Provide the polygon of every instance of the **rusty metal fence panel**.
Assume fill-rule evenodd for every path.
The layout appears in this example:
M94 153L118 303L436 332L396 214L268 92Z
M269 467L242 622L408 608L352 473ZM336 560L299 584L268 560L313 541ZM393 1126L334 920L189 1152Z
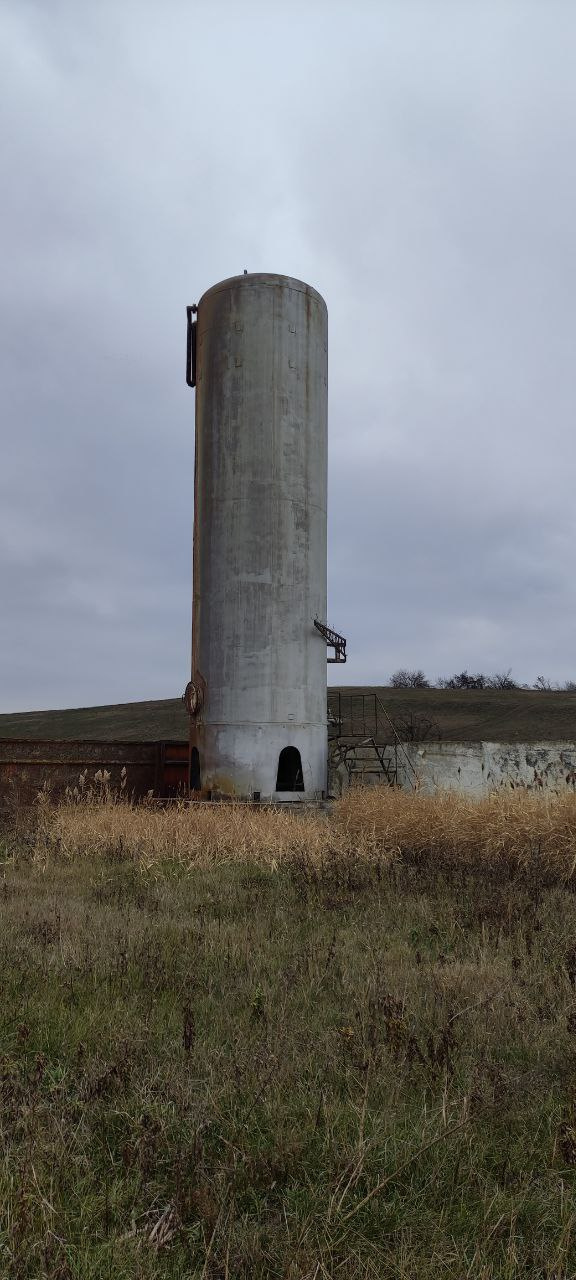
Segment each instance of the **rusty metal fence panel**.
M34 803L39 792L45 789L55 798L80 785L80 776L85 774L86 786L98 786L95 775L105 770L109 775L109 786L116 790L121 788L122 770L126 770L125 794L141 797L151 790L156 791L161 784L159 744L82 741L45 741L0 739L0 810Z

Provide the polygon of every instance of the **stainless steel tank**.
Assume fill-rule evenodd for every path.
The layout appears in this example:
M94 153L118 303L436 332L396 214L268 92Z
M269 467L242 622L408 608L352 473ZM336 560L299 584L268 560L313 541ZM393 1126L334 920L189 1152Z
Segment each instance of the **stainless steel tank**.
M327 785L327 714L326 643L314 626L314 619L326 620L327 534L327 307L315 289L294 278L268 274L243 274L214 285L198 303L195 340L196 422L192 675L189 702L192 719L192 784L217 795L299 800L322 797Z

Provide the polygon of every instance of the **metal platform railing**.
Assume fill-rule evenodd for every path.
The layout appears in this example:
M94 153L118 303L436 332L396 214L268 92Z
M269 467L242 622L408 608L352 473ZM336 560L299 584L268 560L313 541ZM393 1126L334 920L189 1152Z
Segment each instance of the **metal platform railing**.
M413 764L401 741L391 718L379 697L374 692L353 694L335 690L328 690L328 732L329 740L336 740L360 748L368 741L372 742L377 752L387 747L393 755L395 780L398 776L398 765L400 760L412 787L416 785L417 775Z

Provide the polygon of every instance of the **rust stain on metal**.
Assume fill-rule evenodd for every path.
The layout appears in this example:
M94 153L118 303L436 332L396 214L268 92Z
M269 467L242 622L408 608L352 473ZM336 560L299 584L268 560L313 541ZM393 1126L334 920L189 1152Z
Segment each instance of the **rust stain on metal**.
M219 773L214 776L211 788L212 796L220 794L229 798L237 795L237 788L234 779L223 773Z
M18 769L22 766L48 766L52 767L56 766L77 767L81 767L123 766L139 766L144 763L141 758L137 759L120 758L108 759L99 755L86 758L71 758L57 757L45 758L35 757L29 758L19 757L15 760L0 760L0 770L12 768Z
M103 768L109 772L112 787L119 785L123 769L127 769L127 792L130 796L141 797L153 791L160 795L181 793L187 789L189 772L188 743L165 741L135 743L59 740L0 739L0 806L18 803L33 803L40 787L46 786L51 796L55 798L78 785L80 773L88 772L87 783L91 786L98 771Z

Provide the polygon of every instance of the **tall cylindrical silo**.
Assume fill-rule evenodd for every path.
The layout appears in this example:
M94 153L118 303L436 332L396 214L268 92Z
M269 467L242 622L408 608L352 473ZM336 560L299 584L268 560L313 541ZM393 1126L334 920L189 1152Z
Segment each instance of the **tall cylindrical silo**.
M202 296L196 312L196 426L191 734L193 783L211 794L298 800L323 796L327 771L326 644L313 621L326 619L327 531L327 310L323 298L310 286L294 278L268 274L246 274L217 283Z

